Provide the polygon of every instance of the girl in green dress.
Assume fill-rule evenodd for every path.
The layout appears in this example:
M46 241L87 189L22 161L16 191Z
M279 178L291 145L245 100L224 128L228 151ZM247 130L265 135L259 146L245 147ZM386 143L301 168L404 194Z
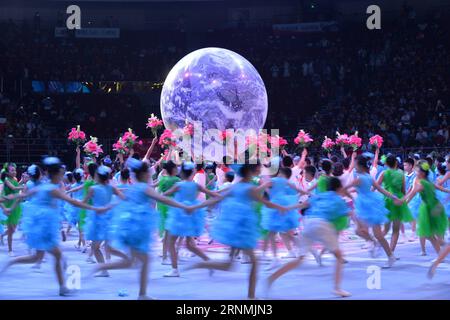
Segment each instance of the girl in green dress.
M413 217L406 203L404 203L397 205L392 198L385 197L385 207L389 210L388 217L390 222L385 225L385 231L384 229L385 236L389 231L391 222L393 225L393 229L390 243L391 251L394 252L398 241L400 229L402 222L409 222L413 221ZM403 172L397 168L397 160L395 156L389 155L386 159L387 170L383 171L380 175L377 181L378 184L383 186L384 189L398 198L402 198L405 194L405 178Z
M163 168L165 171L165 175L162 175L159 180L157 190L161 194L171 189L175 184L181 180L177 175L178 172L176 164L170 160L163 164ZM167 219L168 209L169 209L167 205L161 202L157 202L157 209L160 215L159 224L159 232L161 237L164 236L163 240L162 265L171 265L167 255L168 253L168 234L165 228L165 223Z
M416 179L413 188L401 201L408 203L419 192L422 201L419 209L419 213L417 221L418 226L417 231L418 236L425 238L430 241L437 253L439 254L440 250L440 244L446 231L448 222L444 207L443 206L438 199L436 195L436 188L444 192L450 193L450 191L440 186L435 185L427 179L430 171L430 165L425 161L419 161L416 167Z
M18 182L16 176L17 175L16 166L14 163L6 163L3 168L1 175L1 179L3 183L2 195L6 196L14 194L18 194L20 191L24 189L23 182L22 180ZM8 252L9 256L14 256L12 249L12 243L13 235L20 220L21 216L21 207L19 203L9 214L7 220L1 223L6 224L7 228L7 232ZM15 200L9 200L4 202L5 208L9 208L13 207Z

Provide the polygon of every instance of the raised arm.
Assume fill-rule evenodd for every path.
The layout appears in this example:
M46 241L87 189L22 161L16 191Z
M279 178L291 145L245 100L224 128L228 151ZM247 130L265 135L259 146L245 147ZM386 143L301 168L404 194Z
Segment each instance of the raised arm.
M306 148L304 148L302 152L301 157L297 165L300 169L303 169L306 165L306 159L308 152Z
M145 159L149 160L151 155L158 140L157 136L155 136L152 141L150 146L147 151L144 157L144 159Z
M384 176L384 172L382 172L378 178L376 182L378 183L376 184L382 185L383 180Z
M79 146L77 146L76 149L76 160L75 158L76 165L76 169L79 169L81 166L81 152Z
M340 147L341 154L342 154L344 158L347 158L347 154L343 146Z
M376 168L378 167L379 153L379 148L377 147L375 151L375 153L372 165L375 169Z
M352 172L355 167L355 161L357 154L356 152L353 152L351 156L351 160L348 170L348 172Z

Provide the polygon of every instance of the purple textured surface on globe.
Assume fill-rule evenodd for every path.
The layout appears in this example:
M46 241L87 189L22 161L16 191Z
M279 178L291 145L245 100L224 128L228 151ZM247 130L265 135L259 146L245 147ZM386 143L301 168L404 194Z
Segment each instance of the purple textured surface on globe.
M186 119L191 123L195 121L202 121L203 130L214 128L222 130L230 128L251 129L258 130L263 128L267 116L268 104L267 93L262 79L257 71L250 62L240 55L230 50L219 48L203 48L190 53L181 59L172 69L165 80L161 95L161 112L164 123L169 128L184 127Z

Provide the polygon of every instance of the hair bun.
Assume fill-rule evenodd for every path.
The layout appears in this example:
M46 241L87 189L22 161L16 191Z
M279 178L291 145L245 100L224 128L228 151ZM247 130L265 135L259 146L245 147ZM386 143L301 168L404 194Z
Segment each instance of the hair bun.
M182 169L185 170L193 170L195 168L195 164L193 162L189 161L185 162L182 165Z
M37 166L33 164L34 165L29 166L27 169L27 173L32 176L36 175L37 171L38 171L38 167Z

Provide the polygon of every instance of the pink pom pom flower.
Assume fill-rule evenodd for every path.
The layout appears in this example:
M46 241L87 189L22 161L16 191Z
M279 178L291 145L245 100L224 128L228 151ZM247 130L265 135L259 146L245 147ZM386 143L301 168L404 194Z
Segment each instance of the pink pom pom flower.
M164 149L176 146L175 138L171 130L167 129L166 129L161 135L159 139L159 145Z
M384 141L382 137L379 135L373 135L369 140L369 144L377 148L381 148L382 145Z
M356 130L355 134L351 135L348 140L349 144L353 149L353 151L355 151L359 148L360 148L362 144L362 140L359 136L358 138L358 133Z
M156 137L158 130L163 127L163 121L158 118L152 113L147 122L146 128L150 128L151 129L154 136Z
M282 150L284 149L287 144L288 146L288 141L282 137L277 135L272 137L271 136L270 141L271 147L279 148Z
M72 128L68 135L68 140L74 143L78 146L82 145L86 140L86 136L84 132L80 130L80 126L78 125L77 124L77 128Z
M90 136L90 141L88 141L84 146L84 150L87 155L91 157L98 157L103 151L101 147L102 146L98 144L98 139L95 137Z
M336 132L337 138L336 136L335 144L339 146L340 147L344 147L349 145L349 136L346 134L341 134L338 132Z
M137 141L138 136L136 136L133 132L131 128L129 128L127 132L125 132L121 138L123 142L123 143L128 149L132 149L133 147L136 143L139 143L138 139Z
M326 136L322 144L322 148L328 153L332 151L333 147L335 146L335 142L331 139Z
M309 133L307 133L303 130L300 130L298 133L297 137L294 139L294 143L304 148L308 147L314 140L310 137Z
M123 140L122 141L122 137L120 137L117 142L113 144L113 150L121 154L125 154L129 152L129 150L126 146Z

